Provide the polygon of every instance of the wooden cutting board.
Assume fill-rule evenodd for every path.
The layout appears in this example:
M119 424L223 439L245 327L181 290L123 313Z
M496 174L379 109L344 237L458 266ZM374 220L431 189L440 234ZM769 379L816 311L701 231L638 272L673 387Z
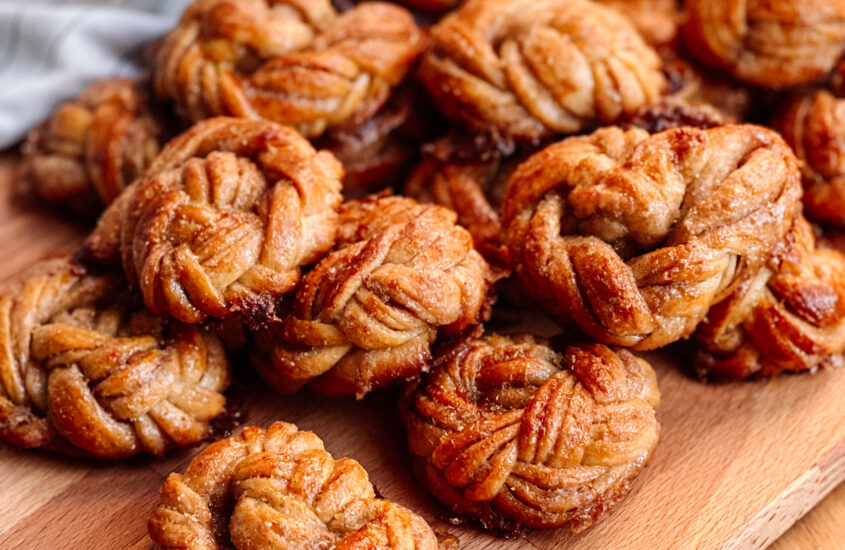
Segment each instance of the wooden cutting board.
M630 496L598 524L577 536L562 530L510 534L508 539L451 521L451 515L431 499L413 476L396 412L395 392L381 392L362 401L319 399L305 392L291 397L272 395L252 376L245 361L235 361L243 381L233 392L231 400L246 422L264 426L275 420L289 421L318 433L335 456L352 456L363 464L380 493L416 510L431 521L437 531L459 537L462 549L596 549L765 548L845 478L845 369L734 384L701 384L682 367L690 362L682 351L647 353L658 372L663 401L657 413L662 426L661 441L650 464L636 480ZM0 549L148 549L154 547L146 535L146 520L155 504L162 479L173 470L183 470L197 450L176 453L161 461L141 456L117 464L34 452L21 452L0 446ZM9 203L12 156L0 157L0 279L4 279L51 251L75 249L85 232L85 224L72 225L63 217Z

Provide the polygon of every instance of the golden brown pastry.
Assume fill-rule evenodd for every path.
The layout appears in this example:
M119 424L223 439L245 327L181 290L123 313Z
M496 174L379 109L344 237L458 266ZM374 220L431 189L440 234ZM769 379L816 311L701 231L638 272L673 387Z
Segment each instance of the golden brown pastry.
M23 274L0 294L0 438L21 448L62 447L61 437L71 444L103 458L116 459L143 452L160 456L174 446L192 446L209 435L209 422L223 412L225 400L222 394L229 382L229 368L221 343L204 328L165 322L145 310L132 308L121 288L121 278L89 273L66 257L41 262Z
M312 432L300 431L293 425L277 421L266 430L249 426L238 435L213 443L193 459L184 474L170 474L161 490L161 500L148 523L151 538L166 549L211 550L229 548L244 550L302 549L373 550L437 550L437 539L426 522L410 510L376 496L366 472L358 462L350 458L334 459L324 448L322 441Z
M824 89L809 92L792 100L775 124L802 162L804 189L804 207L808 217L845 227L845 100Z
M727 297L765 265L777 244L783 240L800 208L800 171L792 151L774 131L751 125L730 125L706 130L682 128L651 135L640 129L603 128L588 136L570 138L544 149L519 166L509 182L503 206L503 227L513 266L525 292L558 318L576 323L588 335L604 343L643 349L654 349L691 334L712 305Z
M30 133L24 146L21 168L21 180L26 192L32 192L45 201L69 206L73 210L87 214L95 214L112 201L137 177L141 175L158 151L162 137L162 129L152 115L137 82L120 78L111 78L93 83L77 98L60 105L48 120Z
M601 3L615 9L628 18L647 43L653 46L660 46L668 44L674 41L678 33L679 26L682 22L683 16L678 0L597 0Z
M535 141L560 133L572 133L601 124L609 124L658 98L665 84L657 53L646 45L628 21L611 9L583 0L469 0L462 7L448 15L432 29L433 45L421 62L420 77L445 115L475 130L508 140Z
M328 127L345 122L359 124L370 118L386 101L393 87L400 82L421 52L423 35L408 12L401 7L381 2L364 2L345 14L337 15L329 0L196 0L185 12L177 28L166 37L156 59L154 81L156 93L163 98L173 100L184 116L193 121L219 115L265 118L293 126L308 137L317 137Z
M510 272L509 254L501 238L501 204L507 182L513 171L525 155L517 154L506 156L494 151L475 152L462 157L459 153L463 148L460 140L444 138L430 145L426 151L426 156L414 169L405 183L404 194L421 202L441 205L456 212L458 223L471 233L476 248L490 265L502 276Z
M730 0L686 0L685 5L689 18L682 31L688 51L703 62L724 71L749 84L776 89L811 83L818 80L831 70L845 51L845 0L752 0L741 2Z
M577 532L589 526L628 493L632 479L641 471L657 444L660 429L654 411L660 399L655 373L648 363L625 350L616 351L599 344L576 345L559 354L530 336L508 337L493 335L468 342L442 357L426 380L409 398L404 413L410 450L423 480L438 499L461 515L478 518L486 525L503 524L542 528L566 526Z
M803 218L799 218L768 264L753 278L742 284L734 294L711 309L706 320L696 331L696 342L698 346L697 367L702 374L737 379L754 375L769 376L785 371L803 371L822 365L842 365L845 351L845 256L837 251L817 248L811 227Z
M292 392L307 384L319 393L332 396L347 395L361 396L398 379L415 376L427 367L431 345L438 334L454 334L475 323L485 314L490 277L488 265L473 247L472 238L466 230L455 225L456 215L446 208L421 204L404 197L372 197L365 200L349 202L343 206L336 250L319 263L301 282L288 314L282 322L258 333L255 338L260 351L254 354L254 363L263 377L280 392Z
M341 201L342 167L329 152L318 152L293 129L269 121L220 117L201 122L171 141L153 162L144 177L138 180L105 212L86 245L89 255L102 263L122 263L130 283L141 288L147 306L158 315L170 315L186 323L200 323L207 317L223 318L240 313L248 323L259 324L272 317L277 298L294 287L300 276L300 266L314 262L332 247L338 222L337 211Z

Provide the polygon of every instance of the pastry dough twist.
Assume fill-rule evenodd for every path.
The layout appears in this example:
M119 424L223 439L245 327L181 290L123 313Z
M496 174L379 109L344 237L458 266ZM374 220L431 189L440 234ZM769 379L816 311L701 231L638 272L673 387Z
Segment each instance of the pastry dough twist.
M92 255L101 262L116 262L120 256L129 282L139 286L150 309L160 315L170 315L184 322L199 323L208 316L223 318L238 312L249 322L258 325L272 316L279 296L295 287L302 265L315 261L333 245L341 196L342 167L330 153L317 151L293 129L266 120L218 118L201 122L170 142L146 172L103 216L87 246Z
M50 446L58 434L76 446L101 457L114 459L145 452L159 456L175 445L190 446L203 440L208 434L210 420L222 413L225 400L221 393L229 384L229 368L222 346L216 337L204 329L175 323L167 324L145 311L131 313L121 301L118 277L89 274L66 258L42 262L21 276L0 298L0 437L23 448Z
M838 251L817 248L811 227L803 218L799 218L773 258L756 276L745 283L730 297L714 307L696 332L698 346L697 367L701 373L737 379L754 375L769 376L785 371L803 371L825 364L842 365L845 348L845 256Z
M379 2L366 2L339 16L328 0L198 0L187 9L176 29L166 37L158 55L154 78L155 90L160 97L174 100L185 116L194 121L220 115L259 117L294 126L306 136L317 137L328 127L345 122L357 124L369 119L386 101L392 88L401 81L421 51L422 34L407 11L397 6Z
M424 205L403 197L374 197L366 200L346 203L342 208L337 250L320 262L303 280L292 303L291 311L280 324L257 334L258 346L264 352L256 354L254 362L263 376L282 392L294 391L309 382L316 391L330 395L362 395L397 379L415 376L427 366L431 344L438 333L455 333L476 322L484 314L490 280L489 267L473 247L470 233L455 225L455 213L441 207Z
M600 124L609 124L658 97L664 86L659 57L642 39L628 21L611 9L583 0L469 0L458 10L448 15L432 29L433 45L422 61L419 75L437 103L449 117L479 131L509 140L534 141L559 133L573 133Z
M520 165L509 182L505 198L503 223L513 265L525 291L556 316L573 321L587 334L604 343L651 350L691 334L713 304L725 298L761 269L788 231L800 208L800 174L794 154L775 132L758 126L731 125L705 130L682 128L651 135L640 129L603 128L589 136L568 138L539 152Z
M600 344L572 345L563 356L530 337L492 336L470 341L445 356L408 401L405 415L410 449L426 483L437 498L457 512L496 526L502 518L511 524L533 527L557 527L569 524L574 532L586 528L628 492L630 482L646 464L658 441L659 429L654 410L660 400L655 374L648 364L625 350L614 351Z
M91 84L77 99L61 104L46 122L31 132L23 148L22 182L44 200L54 203L65 204L85 214L95 214L111 202L136 178L141 175L158 151L162 137L162 129L152 115L137 82L118 78L111 78Z
M845 0L750 0L739 2L732 0L686 0L685 7L689 17L683 31L688 51L707 64L726 71L749 84L775 89L810 83L819 79L831 70L845 51Z
M161 490L161 501L148 524L151 537L165 548L203 550L233 547L239 549L333 548L339 550L437 550L437 540L425 520L403 507L375 496L366 472L357 461L349 458L335 459L325 451L321 440L311 432L298 431L294 425L278 422L266 429L248 427L239 435L212 444L193 460L183 475L171 473Z
M805 211L810 218L845 226L845 100L826 90L816 90L794 99L789 105L776 124L787 142L791 145L797 156L802 162Z

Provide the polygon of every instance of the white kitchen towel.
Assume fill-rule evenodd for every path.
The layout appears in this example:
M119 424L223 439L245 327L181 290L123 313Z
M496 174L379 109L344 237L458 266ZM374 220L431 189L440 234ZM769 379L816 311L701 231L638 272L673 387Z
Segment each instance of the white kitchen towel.
M0 0L0 149L13 145L25 136L28 130L45 119L59 102L76 96L89 82L110 76L133 76L140 71L141 54L146 45L167 33L174 25L189 0Z

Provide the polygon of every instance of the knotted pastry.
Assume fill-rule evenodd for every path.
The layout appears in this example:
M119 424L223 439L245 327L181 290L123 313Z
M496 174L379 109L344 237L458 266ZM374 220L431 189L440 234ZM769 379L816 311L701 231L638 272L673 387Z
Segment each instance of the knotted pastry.
M628 18L646 42L654 47L669 44L675 40L683 15L677 0L598 0L603 4L613 8Z
M367 549L437 550L437 539L428 524L418 515L395 503L377 497L366 472L358 462L350 458L334 459L324 448L322 441L312 432L298 431L295 425L278 422L266 429L247 426L240 435L215 442L195 457L184 474L170 474L161 490L161 501L147 524L151 538L166 549L211 550L229 548L244 549L305 549L328 548L340 550Z
M611 126L587 136L569 138L537 153L517 168L508 185L503 207L503 227L513 266L525 292L563 321L574 321L585 333L604 343L651 350L690 335L712 306L728 296L765 266L777 244L783 240L800 208L800 171L792 151L774 131L751 125L729 125L706 130L682 128L651 135L639 128L626 131Z
M121 290L121 279L110 275L91 274L65 257L40 263L22 275L0 295L0 437L21 448L61 446L60 436L70 443L100 457L116 459L143 452L160 456L173 446L192 446L208 436L209 421L222 413L225 402L222 392L229 383L229 368L221 343L209 332L201 328L165 322L143 309L132 309Z
M404 189L405 195L424 203L438 204L454 211L457 215L457 222L468 230L473 238L476 249L494 269L504 275L510 271L508 252L501 239L501 204L508 179L520 161L526 157L522 154L502 155L495 151L470 153L466 157L457 153L463 149L460 140L446 138L437 141L427 148L427 155L415 168L407 179Z
M420 77L446 116L469 126L472 130L511 140L534 142L557 133L572 133L601 124L609 124L657 98L664 86L659 57L642 39L628 21L611 9L583 0L469 0L462 7L448 15L432 29L433 45L421 62Z
M473 246L472 238L466 230L455 225L456 215L445 208L420 204L404 197L372 197L365 200L346 203L342 208L337 250L320 262L302 281L283 322L258 333L256 339L260 352L255 353L253 362L265 379L281 392L295 391L308 382L317 393L334 396L345 395L362 395L398 379L415 376L425 368L430 357L430 346L438 334L454 334L475 323L485 314L490 277L488 266Z
M792 100L776 125L802 162L804 189L804 206L808 217L845 227L845 101L826 90L816 90Z
M771 261L753 278L741 285L734 294L713 308L696 332L696 342L699 347L697 366L701 373L737 379L754 375L769 376L785 371L803 371L822 365L842 365L845 348L845 257L838 251L817 248L811 227L803 218L799 218Z
M119 78L112 78L93 83L77 98L60 105L47 121L30 133L24 146L21 168L21 180L27 192L32 191L43 200L68 206L75 211L87 214L97 213L116 198L135 178L141 175L158 151L163 131L151 113L137 82Z
M251 324L259 324L272 317L276 299L297 284L301 266L315 261L332 247L337 226L337 209L341 201L342 167L329 152L318 152L293 129L269 121L220 117L201 122L171 141L151 165L144 177L131 186L106 212L86 245L90 256L103 263L121 262L131 284L139 286L148 307L158 315L170 315L186 323L200 323L208 316L223 318L238 312Z
M173 100L187 119L195 121L218 115L265 118L293 126L308 137L317 137L328 127L343 122L361 123L370 118L386 101L392 88L401 81L421 51L423 35L408 12L401 7L381 2L364 2L346 14L337 15L329 0L196 0L185 12L177 28L166 37L158 54L154 78L155 90L160 97Z
M845 0L751 0L744 2L729 0L689 0L684 3L689 17L683 32L688 51L702 61L752 85L776 89L811 83L821 78L833 68L845 50Z
M562 355L529 336L511 338L493 335L470 341L440 358L427 380L409 397L404 413L411 453L423 480L438 499L461 515L479 518L486 525L510 525L547 528L568 525L576 532L589 526L627 494L631 481L641 471L657 444L660 429L654 411L660 400L655 374L650 365L625 350L615 351L597 343L569 347Z

